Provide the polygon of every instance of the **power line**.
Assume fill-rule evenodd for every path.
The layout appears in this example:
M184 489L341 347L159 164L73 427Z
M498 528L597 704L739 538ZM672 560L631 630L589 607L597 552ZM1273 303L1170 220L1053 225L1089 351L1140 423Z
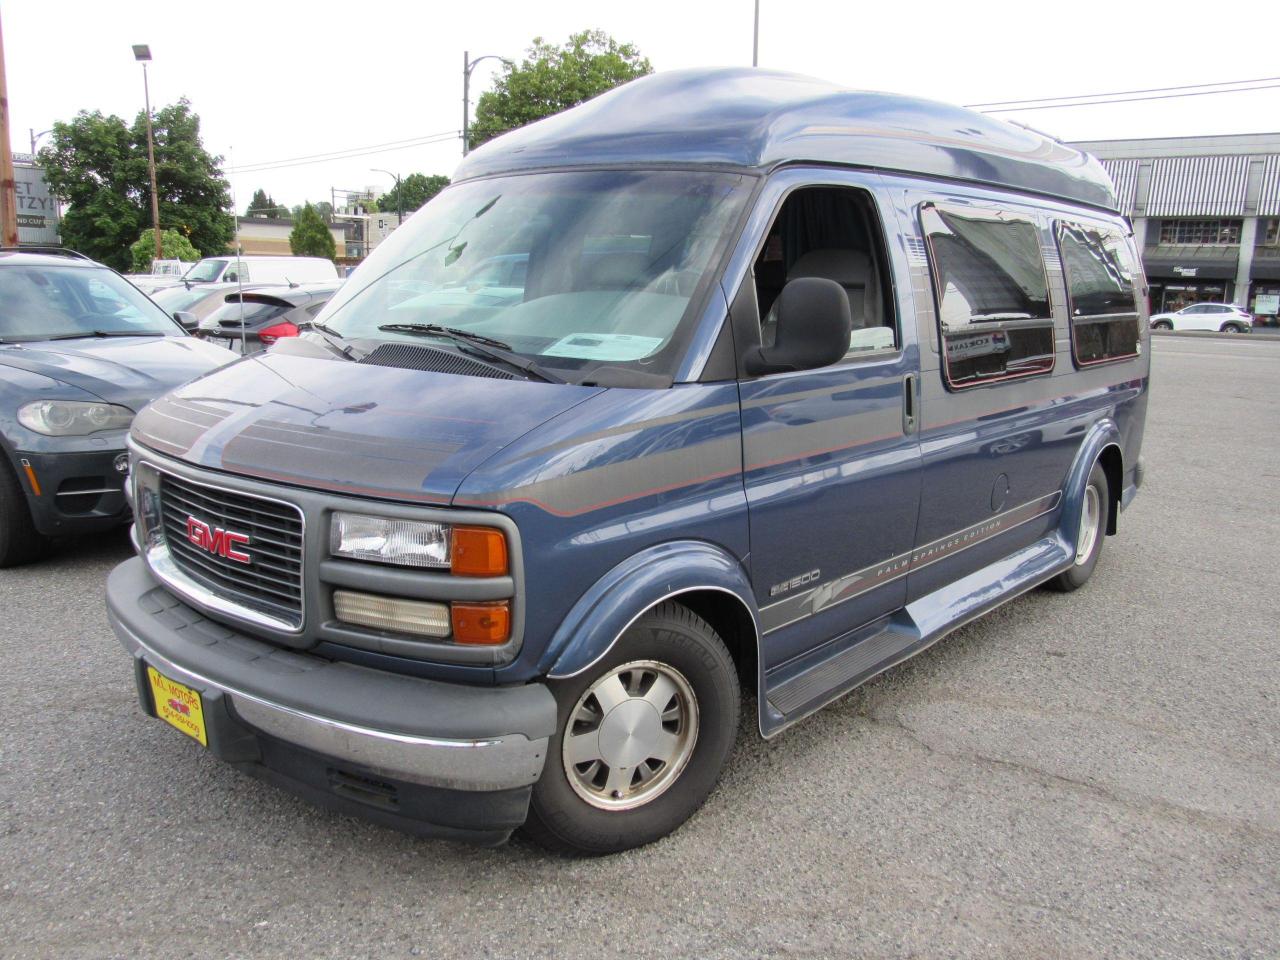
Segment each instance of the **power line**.
M1054 109L1072 107L1141 102L1170 99L1177 99L1197 96L1244 92L1280 88L1280 82L1253 86L1216 90L1206 90L1172 94L1086 101L1066 103L1050 103L1042 106L1012 107L979 111L987 114Z
M249 173L347 159L352 159L367 155L404 149L458 138L458 131L442 131L442 132L404 140L351 148L343 150L276 160L252 163L226 169L228 173Z
M1211 87L1224 87L1242 84L1255 84L1280 82L1280 77L1269 77L1244 80L1174 86L1121 91L1104 92L1067 96L1034 98L1018 100L978 103L964 105L968 108L1017 106L1102 97L1126 97L1132 95L1176 91L1205 89Z

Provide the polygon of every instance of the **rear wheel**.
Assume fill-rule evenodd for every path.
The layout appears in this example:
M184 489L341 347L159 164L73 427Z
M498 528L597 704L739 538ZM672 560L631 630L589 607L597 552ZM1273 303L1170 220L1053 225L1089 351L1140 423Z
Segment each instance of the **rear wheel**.
M1094 463L1082 500L1076 540L1075 556L1073 566L1050 581L1050 585L1061 591L1070 592L1084 585L1090 577L1098 561L1105 538L1111 504L1107 476L1100 463Z
M13 567L36 559L44 552L48 541L36 531L24 495L14 471L4 456L0 453L0 568Z
M1153 330L1158 330L1171 331L1173 328L1172 322L1165 320L1155 321L1151 326Z
M541 777L533 789L529 817L523 831L538 843L561 852L594 855L612 853L646 844L665 836L694 814L715 786L736 738L740 699L736 669L721 639L706 622L681 605L669 601L646 613L625 634L606 658L579 676L554 683L552 688L558 704L558 728Z
M1221 332L1229 334L1242 334L1246 331L1243 325L1233 322L1227 322L1221 327Z

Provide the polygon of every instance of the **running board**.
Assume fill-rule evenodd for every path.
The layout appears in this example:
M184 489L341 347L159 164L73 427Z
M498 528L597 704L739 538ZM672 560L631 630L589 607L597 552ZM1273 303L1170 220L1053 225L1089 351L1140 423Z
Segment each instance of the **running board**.
M761 698L760 730L767 739L888 669L931 646L952 631L1047 580L1068 567L1074 558L1074 549L1055 533L909 604L891 616L832 641L815 652L769 671L765 677L765 696Z

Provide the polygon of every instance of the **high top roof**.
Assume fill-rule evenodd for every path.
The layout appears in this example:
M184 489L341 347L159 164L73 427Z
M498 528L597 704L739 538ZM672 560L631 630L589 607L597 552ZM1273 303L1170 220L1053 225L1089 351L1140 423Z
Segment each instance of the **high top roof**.
M786 163L815 162L892 170L1005 186L1113 210L1116 206L1112 182L1093 157L1036 132L959 107L912 97L845 89L809 77L752 68L674 70L643 77L564 112L503 135L476 149L457 168L455 180L541 168L610 164L709 164L761 171Z

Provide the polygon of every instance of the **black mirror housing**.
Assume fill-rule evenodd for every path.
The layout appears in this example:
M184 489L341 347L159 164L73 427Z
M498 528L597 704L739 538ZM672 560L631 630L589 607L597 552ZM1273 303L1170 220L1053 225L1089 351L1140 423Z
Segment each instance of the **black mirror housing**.
M785 285L778 299L776 336L773 346L752 348L743 359L747 372L753 374L806 370L827 366L839 360L848 352L852 325L848 296L837 282L823 278L805 277L792 280Z
M187 311L176 311L173 315L174 320L177 321L181 327L189 333L197 329L199 321L195 314Z

